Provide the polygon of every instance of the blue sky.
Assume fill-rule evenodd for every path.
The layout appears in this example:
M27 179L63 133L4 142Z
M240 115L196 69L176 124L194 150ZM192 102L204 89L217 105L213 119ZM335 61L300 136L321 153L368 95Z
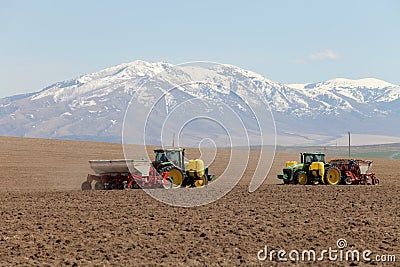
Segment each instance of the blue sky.
M373 77L400 85L400 1L202 1L72 1L33 1L1 0L0 5L0 97L20 93L36 91L50 84L115 65L140 59L148 61L166 61L177 64L189 61L202 60L233 64L257 72L270 79L284 83L297 83L314 82L339 77L354 79Z

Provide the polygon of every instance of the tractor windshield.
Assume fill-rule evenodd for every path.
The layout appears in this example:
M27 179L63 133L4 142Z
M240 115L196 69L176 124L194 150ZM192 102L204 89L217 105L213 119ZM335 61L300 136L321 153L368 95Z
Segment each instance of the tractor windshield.
M167 157L165 152L158 152L156 155L156 162L165 162L169 161Z
M305 156L304 163L309 164L313 162L324 162L324 155L322 154L306 154Z
M156 155L156 160L157 164L159 164L165 162L170 162L176 166L181 166L181 150L155 150Z
M167 156L168 160L172 162L175 166L176 165L180 166L180 151L166 151Z

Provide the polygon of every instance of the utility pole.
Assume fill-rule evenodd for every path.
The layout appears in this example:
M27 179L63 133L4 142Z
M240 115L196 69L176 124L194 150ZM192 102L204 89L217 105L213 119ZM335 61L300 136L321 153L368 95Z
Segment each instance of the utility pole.
M351 134L349 130L348 132L348 152L350 158L351 156Z

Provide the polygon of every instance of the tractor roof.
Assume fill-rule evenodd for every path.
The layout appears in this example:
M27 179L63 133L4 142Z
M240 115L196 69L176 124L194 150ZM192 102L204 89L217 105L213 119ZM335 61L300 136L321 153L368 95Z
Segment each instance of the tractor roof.
M184 150L180 147L176 147L174 148L159 148L154 150L154 152L158 152L171 151L180 151Z
M303 152L303 154L310 155L325 155L325 153L321 152Z

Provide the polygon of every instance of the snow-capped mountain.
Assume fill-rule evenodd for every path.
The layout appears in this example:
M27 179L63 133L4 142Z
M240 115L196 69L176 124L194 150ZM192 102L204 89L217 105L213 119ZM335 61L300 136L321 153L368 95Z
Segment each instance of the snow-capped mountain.
M105 141L120 142L124 116L129 102L138 89L152 79L153 86L164 88L167 83L172 86L181 84L189 79L196 80L208 79L214 86L184 86L180 88L182 98L186 95L195 95L200 98L207 99L218 96L230 106L247 121L249 114L244 106L232 103L233 99L228 97L221 97L235 91L240 95L257 92L264 95L275 117L279 143L283 145L290 144L307 144L328 143L342 135L349 130L363 134L399 137L400 129L400 86L371 78L357 80L335 79L317 83L303 84L280 84L253 72L228 65L219 65L208 71L187 71L164 62L151 63L143 61L134 61L109 68L73 79L53 84L38 92L8 97L0 99L0 135ZM174 103L174 99L166 97L165 108ZM151 97L146 90L141 90L142 98ZM168 81L163 77L163 73L168 73Z
M367 115L371 112L370 107L380 103L389 103L400 98L400 87L396 85L383 81L371 78L356 80L339 78L318 83L286 85L294 89L310 100L316 100L320 106L316 106L321 109L326 108L322 112L323 114L332 113L338 114L342 111L349 111L358 112ZM381 109L373 109L371 113L381 112L391 112L382 105ZM303 104L303 108L310 110L313 108L308 105L311 102L309 101ZM365 105L366 109L364 111L357 109L357 104ZM299 116L301 117L306 114L300 112Z

